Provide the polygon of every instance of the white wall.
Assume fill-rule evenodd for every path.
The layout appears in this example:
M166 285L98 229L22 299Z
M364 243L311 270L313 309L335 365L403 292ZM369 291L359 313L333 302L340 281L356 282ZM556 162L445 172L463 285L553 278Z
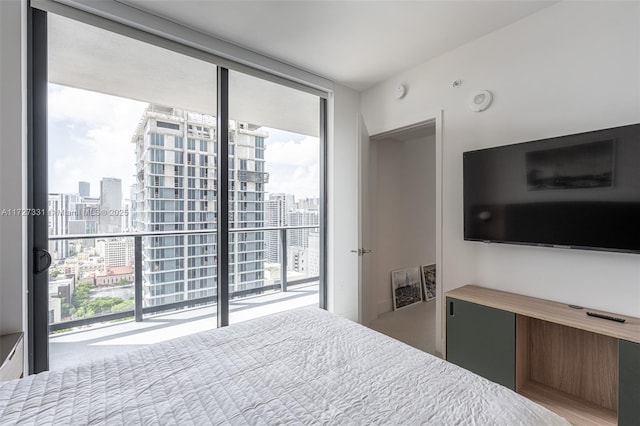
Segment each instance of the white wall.
M328 248L328 310L354 321L358 321L358 259L356 254L350 251L358 248L358 167L358 114L360 107L359 92L337 85L329 101L328 146Z
M385 139L371 141L372 148L375 152L376 165L372 174L372 189L376 195L372 196L373 228L375 241L372 248L373 266L374 296L377 316L393 309L390 279L390 271L415 266L436 263L436 229L435 136L431 128L424 130L424 137L414 138L409 140Z
M24 27L23 22L23 3L18 0L0 1L0 182L0 212L4 209L19 209L24 207L26 184L21 183L25 170L22 165L25 157L23 123L25 105L23 101L23 79L24 59L22 45ZM24 297L23 282L25 278L23 262L25 249L26 218L18 216L0 215L0 334L23 331Z
M443 162L442 166L443 260L440 267L445 291L470 283L555 300L574 303L619 313L640 316L640 257L636 255L486 244L463 241L462 175L462 153L468 150L590 130L640 122L640 2L561 2L377 85L362 94L362 111L371 134L380 133L419 119L420 111L443 109ZM489 89L495 94L492 106L482 113L471 112L465 105L475 89ZM400 102L392 98L393 89L402 82L409 87L407 96ZM461 87L453 88L452 82L457 79L463 80Z

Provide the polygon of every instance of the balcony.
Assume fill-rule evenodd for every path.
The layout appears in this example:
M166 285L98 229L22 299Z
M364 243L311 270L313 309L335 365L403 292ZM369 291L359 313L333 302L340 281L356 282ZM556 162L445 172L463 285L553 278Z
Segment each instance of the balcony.
M237 173L237 178L240 182L269 183L269 172L259 172L253 171L239 170Z
M106 288L100 287L85 291L85 298L91 297L90 302L117 296L127 302L96 313L87 308L74 310L62 319L59 311L55 316L52 311L60 308L61 300L71 303L74 291L80 291L80 286L66 284L54 285L65 281L60 279L50 282L50 369L58 369L110 355L127 351L217 327L217 308L216 304L217 278L207 277L213 284L201 292L207 296L158 304L148 303L148 289L143 283L143 271L150 266L145 263L145 249L159 237L189 238L214 240L215 231L200 230L100 235L74 235L50 237L50 241L59 243L66 241L86 244L85 240L98 239L133 239L134 253L134 265L131 282ZM254 238L253 242L263 244L265 248L257 253L239 253L231 258L230 271L238 270L236 277L241 276L241 266L246 262L259 262L266 268L258 274L257 282L263 285L255 288L243 288L244 282L240 282L234 292L230 283L229 310L229 323L231 324L286 310L319 303L319 277L295 271L289 266L289 257L292 264L297 265L299 248L288 248L291 238L286 234L292 230L312 232L317 226L302 227L239 229L231 230L230 234L238 240ZM277 248L277 259L263 259L268 246ZM217 243L213 241L211 253ZM193 297L193 293L189 290L189 297ZM255 254L253 259L245 258ZM51 305L57 303L57 308Z

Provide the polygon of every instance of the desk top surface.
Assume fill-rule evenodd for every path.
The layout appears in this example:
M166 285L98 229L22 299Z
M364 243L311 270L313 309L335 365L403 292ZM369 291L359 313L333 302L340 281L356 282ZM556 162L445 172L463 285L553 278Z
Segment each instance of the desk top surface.
M19 341L23 338L23 332L17 332L19 333L14 333L0 336L0 365L2 365L8 356Z
M467 301L546 321L634 342L640 344L640 318L611 313L585 307L581 309L573 309L566 304L473 285L467 285L447 292L445 296ZM585 315L587 311L595 312L625 319L626 323L622 323Z

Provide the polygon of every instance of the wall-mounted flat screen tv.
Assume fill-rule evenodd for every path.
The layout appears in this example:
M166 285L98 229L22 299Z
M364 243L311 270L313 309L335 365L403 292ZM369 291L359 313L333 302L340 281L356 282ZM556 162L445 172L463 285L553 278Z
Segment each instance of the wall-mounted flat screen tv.
M640 123L613 128L466 152L463 156L464 166L464 236L465 240L640 253Z

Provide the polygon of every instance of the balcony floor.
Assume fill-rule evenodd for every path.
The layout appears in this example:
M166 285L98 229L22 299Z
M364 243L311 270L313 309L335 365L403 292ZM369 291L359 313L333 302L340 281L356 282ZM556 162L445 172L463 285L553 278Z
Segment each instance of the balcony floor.
M216 305L188 309L145 317L143 323L130 320L115 323L99 324L72 331L50 335L49 342L49 356L50 370L57 370L115 354L133 350L157 343L211 329L216 327ZM318 282L290 287L286 293L279 292L239 299L230 301L229 320L231 324L236 323L282 311L318 304Z

